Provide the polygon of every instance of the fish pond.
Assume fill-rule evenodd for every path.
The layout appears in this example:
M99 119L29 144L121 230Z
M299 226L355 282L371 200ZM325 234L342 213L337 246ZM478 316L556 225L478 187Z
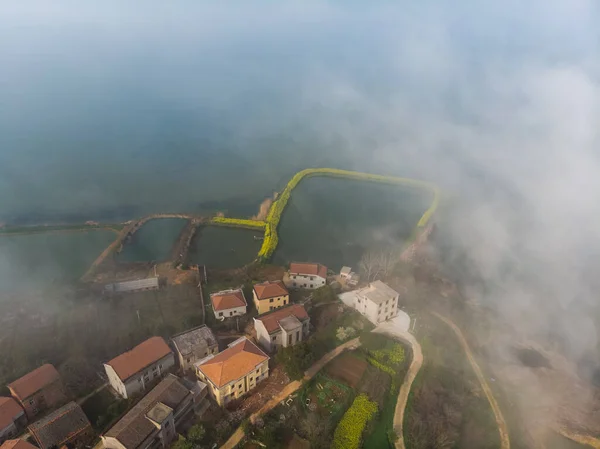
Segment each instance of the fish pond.
M161 218L151 220L145 223L124 245L122 250L117 256L117 261L122 262L144 262L153 261L160 262L166 260L170 255L171 250L183 228L186 224L187 220L179 218Z
M85 232L46 233L9 236L0 236L0 292L17 292L29 289L41 289L49 285L75 281L82 276L99 254L116 238L116 234L107 230L96 230Z
M188 261L192 264L206 265L211 268L216 269L227 269L241 267L255 260L262 243L263 232L238 228L232 228L217 226L204 226L199 228L197 233L192 242L189 252Z
M411 234L423 213L429 206L432 199L430 193L404 186L326 177L314 177L303 180L293 192L281 220L278 231L279 237L279 244L273 259L275 264L285 264L291 261L313 261L322 263L335 270L339 270L343 265L356 266L365 251L402 245Z

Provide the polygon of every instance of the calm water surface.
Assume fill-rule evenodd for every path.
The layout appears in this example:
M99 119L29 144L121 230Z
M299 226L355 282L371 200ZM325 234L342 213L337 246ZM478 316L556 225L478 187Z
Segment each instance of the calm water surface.
M251 230L230 228L215 226L207 226L199 229L190 249L189 262L208 266L212 268L223 269L240 267L249 263L255 259L263 242L253 237L262 237L264 233Z
M385 248L395 245L402 245L430 203L430 194L404 187L342 179L314 177L304 180L293 192L279 226L279 245L274 257L275 263L283 264L293 261L314 261L323 263L337 271L344 265L356 266L362 255L368 249Z
M17 236L0 236L0 293L30 288L34 289L55 283L61 283L75 281L84 273L99 254L116 238L116 234L109 231L99 230L87 232L36 234Z
M142 226L124 246L122 251L117 257L117 261L128 262L163 261L167 259L174 244L181 231L186 224L188 220L176 218L164 218L150 220Z

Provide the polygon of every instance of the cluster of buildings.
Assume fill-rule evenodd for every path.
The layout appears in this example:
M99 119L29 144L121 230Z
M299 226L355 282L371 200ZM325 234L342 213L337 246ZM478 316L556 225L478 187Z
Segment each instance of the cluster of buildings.
M245 337L239 338L220 351L217 339L209 327L202 325L173 336L168 344L162 337L152 337L104 364L107 379L114 392L125 399L142 395L142 399L105 433L101 437L105 449L143 449L168 446L177 436L177 427L193 413L200 415L210 406L209 397L222 406L247 394L269 376L269 354L302 341L309 337L310 317L302 304L290 304L289 288L317 289L327 283L327 268L321 264L292 263L283 281L260 282L253 287L252 300L259 315L253 318L257 344ZM94 437L90 422L79 405L70 400L57 371L52 365L46 364L9 384L10 397L0 397L0 443L6 440L0 449L32 449L30 444L20 440L9 440L22 432L27 425L33 439L40 449L87 448ZM379 280L362 289L354 291L352 298L343 300L376 324L396 315L399 294ZM241 288L215 292L210 297L215 317L223 319L246 314L248 303ZM347 276L354 273L344 269Z

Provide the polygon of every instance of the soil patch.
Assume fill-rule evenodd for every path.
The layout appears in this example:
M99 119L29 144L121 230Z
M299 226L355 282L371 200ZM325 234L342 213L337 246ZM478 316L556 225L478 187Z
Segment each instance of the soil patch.
M351 387L356 388L360 381L366 369L368 364L364 359L360 359L352 355L347 353L335 359L327 365L326 370L327 374L331 377L339 380L345 383Z

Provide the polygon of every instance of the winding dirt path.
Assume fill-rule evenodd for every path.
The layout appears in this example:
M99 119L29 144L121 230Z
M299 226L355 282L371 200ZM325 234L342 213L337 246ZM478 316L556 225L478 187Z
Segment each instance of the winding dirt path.
M346 350L358 348L361 344L358 337L339 346L325 355L314 364L306 371L302 380L294 381L290 383L276 396L271 399L256 412L252 414L249 418L251 422L255 422L256 418L266 413L272 409L283 400L296 391L307 381L313 377L329 362ZM233 449L238 445L245 435L244 431L240 425L234 433L219 449Z
M413 383L423 363L423 356L421 346L413 335L408 332L397 329L392 325L393 321L389 321L378 326L373 332L382 333L402 341L410 346L412 351L412 360L399 391L393 421L393 428L398 438L395 443L395 449L405 449L404 436L403 430L404 416L409 394Z
M488 383L487 382L479 366L474 358L469 346L461 330L448 318L436 312L432 312L432 314L442 321L452 329L456 335L463 349L490 404L494 413L500 436L501 445L500 449L510 449L510 442L508 428L499 406Z

